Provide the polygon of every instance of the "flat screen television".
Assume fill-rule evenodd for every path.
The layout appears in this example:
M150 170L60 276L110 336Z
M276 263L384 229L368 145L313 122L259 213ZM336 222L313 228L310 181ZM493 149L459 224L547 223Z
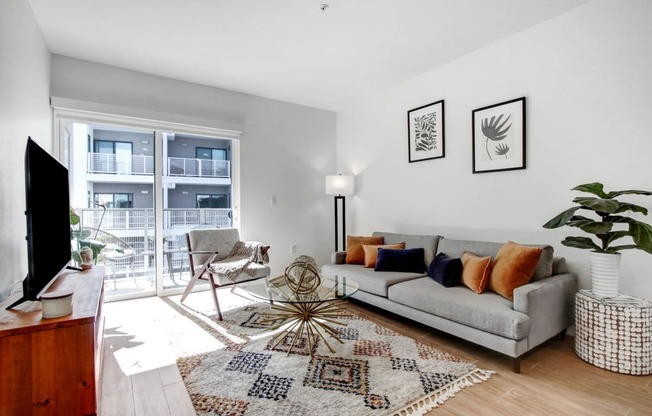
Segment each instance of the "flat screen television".
M25 153L26 231L28 266L28 273L23 282L23 296L6 309L12 308L24 302L37 300L54 281L71 260L69 184L68 169L42 148L28 136Z

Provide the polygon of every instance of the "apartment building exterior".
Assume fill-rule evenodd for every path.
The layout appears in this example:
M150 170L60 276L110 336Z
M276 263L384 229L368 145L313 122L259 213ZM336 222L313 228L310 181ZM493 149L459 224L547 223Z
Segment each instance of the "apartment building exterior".
M155 190L155 132L116 127L96 126L73 122L67 129L69 169L71 173L71 204L80 216L83 227L98 228L122 239L132 246L137 255L130 264L118 265L118 272L130 265L142 270L149 268L153 256L155 228L154 218L155 192L162 192L163 218L165 265L169 273L187 262L185 247L185 231L197 227L232 227L232 204L231 141L224 139L164 133L162 143L162 189Z

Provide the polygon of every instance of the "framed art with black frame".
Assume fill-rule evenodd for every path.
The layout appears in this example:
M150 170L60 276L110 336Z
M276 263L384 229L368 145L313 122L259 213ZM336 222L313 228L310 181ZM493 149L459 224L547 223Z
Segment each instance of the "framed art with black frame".
M444 138L445 140L444 117L444 100L440 100L408 111L408 154L410 163L415 162L440 158L445 157Z
M523 97L477 109L472 111L472 129L473 173L478 173L525 169L526 165L525 151L526 147L526 113L525 108L526 98Z

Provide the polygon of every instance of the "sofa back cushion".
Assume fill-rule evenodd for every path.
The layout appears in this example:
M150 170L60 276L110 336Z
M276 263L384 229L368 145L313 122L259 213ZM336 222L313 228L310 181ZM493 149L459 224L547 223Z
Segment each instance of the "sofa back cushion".
M437 248L440 237L439 235L426 235L404 234L386 232L376 231L371 235L384 238L384 244L395 244L405 242L405 249L418 248L423 248L424 252L424 269L425 271L434 258L437 252Z
M479 256L490 256L494 258L503 245L503 243L488 242L464 240L448 239L442 237L438 243L437 253L444 253L450 257L457 257L461 258L465 250L471 252ZM540 280L544 278L552 275L553 269L553 262L554 250L552 246L547 245L525 244L528 246L542 248L541 256L532 276L532 281Z

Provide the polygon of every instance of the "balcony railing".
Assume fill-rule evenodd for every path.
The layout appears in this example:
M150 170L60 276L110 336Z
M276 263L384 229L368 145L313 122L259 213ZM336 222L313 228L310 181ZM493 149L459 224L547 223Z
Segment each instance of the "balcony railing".
M111 174L138 175L153 175L154 169L153 156L136 155L128 156L122 156L113 154L101 153L88 153L88 173Z
M134 155L125 157L113 154L99 153L88 153L88 173L107 174L140 175L153 175L154 167L153 156ZM168 160L168 176L193 177L222 178L230 178L230 161L169 157Z
M82 227L99 228L113 233L123 230L151 230L155 228L154 213L153 209L125 209L121 208L107 209L103 219L102 218L103 209L99 208L81 208L76 211L81 219ZM182 208L178 209L164 209L164 229L188 229L198 226L208 225L218 227L232 227L232 222L230 215L231 209L219 209L203 208L199 209Z
M222 160L192 159L186 158L168 157L168 176L202 177L223 178L230 178L230 161Z

